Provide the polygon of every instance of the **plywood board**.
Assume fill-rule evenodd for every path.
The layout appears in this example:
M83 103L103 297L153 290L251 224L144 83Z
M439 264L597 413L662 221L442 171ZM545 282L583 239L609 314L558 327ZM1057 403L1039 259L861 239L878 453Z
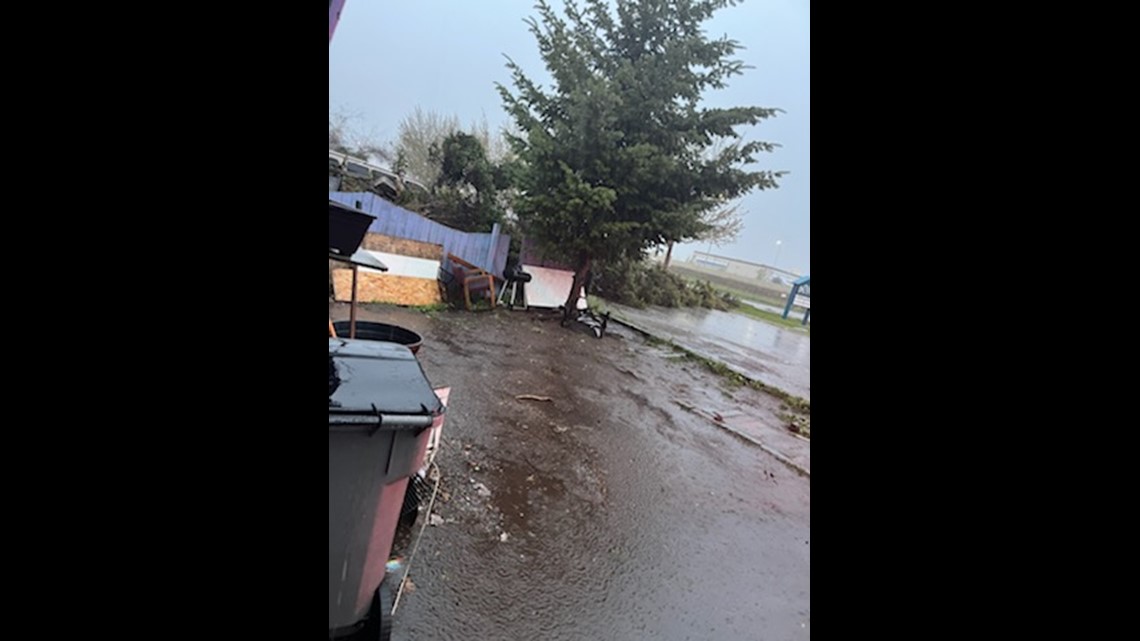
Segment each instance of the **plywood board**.
M380 273L367 273L361 269L358 285L358 302L366 303L371 302L415 306L439 304L440 300L438 285L435 278L427 279ZM352 273L351 269L335 269L333 273L334 293L337 302L351 302Z
M404 238L399 238L369 231L366 235L361 249L439 261L443 256L443 246Z

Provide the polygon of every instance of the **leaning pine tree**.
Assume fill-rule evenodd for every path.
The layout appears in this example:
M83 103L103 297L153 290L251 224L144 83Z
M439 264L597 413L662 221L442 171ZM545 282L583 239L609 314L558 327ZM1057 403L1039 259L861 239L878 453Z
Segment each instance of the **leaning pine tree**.
M725 87L728 79L743 72L744 64L732 57L741 45L729 38L709 39L701 27L716 12L737 0L618 0L614 9L605 0L565 1L564 16L554 11L546 0L538 0L539 19L527 20L553 82L548 89L532 81L517 64L510 60L514 89L498 86L506 108L517 125L517 134L509 138L517 157L518 196L514 207L524 231L551 253L575 265L575 280L564 309L568 318L576 306L578 294L594 262L643 257L649 248L696 239L708 231L706 212L755 188L777 188L778 172L748 170L760 152L771 152L776 145L765 142L745 142L736 128L759 123L779 110L758 107L710 108L701 105L705 92Z

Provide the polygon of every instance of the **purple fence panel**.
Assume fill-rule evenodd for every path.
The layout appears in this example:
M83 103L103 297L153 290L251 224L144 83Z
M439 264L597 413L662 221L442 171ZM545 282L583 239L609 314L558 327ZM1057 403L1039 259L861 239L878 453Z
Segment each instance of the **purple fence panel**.
M329 199L364 211L376 217L369 231L395 237L442 245L444 249L439 259L444 260L449 252L498 276L503 272L509 250L510 236L497 233L468 233L453 229L398 206L372 193L340 192L329 192ZM491 252L493 240L495 244L495 251Z

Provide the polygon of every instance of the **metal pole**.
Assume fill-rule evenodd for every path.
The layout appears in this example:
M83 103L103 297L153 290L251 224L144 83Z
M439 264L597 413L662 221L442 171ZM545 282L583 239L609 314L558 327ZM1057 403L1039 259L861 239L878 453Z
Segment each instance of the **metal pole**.
M793 307L797 294L800 285L794 285L789 295L782 317L783 319L787 319Z
M354 264L352 267L352 287L350 313L350 324L349 339L355 339L357 310L358 278L358 266Z
M490 247L487 256L485 270L497 276L496 272L497 268L496 262L498 246L501 233L501 225L498 223L494 223L491 235Z

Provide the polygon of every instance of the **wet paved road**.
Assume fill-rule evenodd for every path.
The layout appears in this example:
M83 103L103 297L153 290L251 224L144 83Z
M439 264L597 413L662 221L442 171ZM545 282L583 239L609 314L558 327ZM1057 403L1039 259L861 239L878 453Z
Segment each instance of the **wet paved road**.
M681 408L678 401L702 406L730 402L777 423L778 404L754 389L723 390L720 381L696 366L649 347L631 332L618 331L600 341L562 328L533 314L503 312L480 314L447 313L434 318L400 310L381 310L361 317L399 323L426 336L420 358L432 383L453 387L440 465L445 481L437 511L444 525L428 528L411 571L416 588L397 613L395 639L400 641L717 640L793 640L810 638L810 483L767 455ZM549 396L552 402L518 401L518 394ZM343 310L329 306L334 319Z
M738 314L705 309L670 309L658 308L638 309L607 303L616 317L625 319L658 336L671 339L675 343L694 352L726 364L745 375L810 401L810 337L805 335Z

